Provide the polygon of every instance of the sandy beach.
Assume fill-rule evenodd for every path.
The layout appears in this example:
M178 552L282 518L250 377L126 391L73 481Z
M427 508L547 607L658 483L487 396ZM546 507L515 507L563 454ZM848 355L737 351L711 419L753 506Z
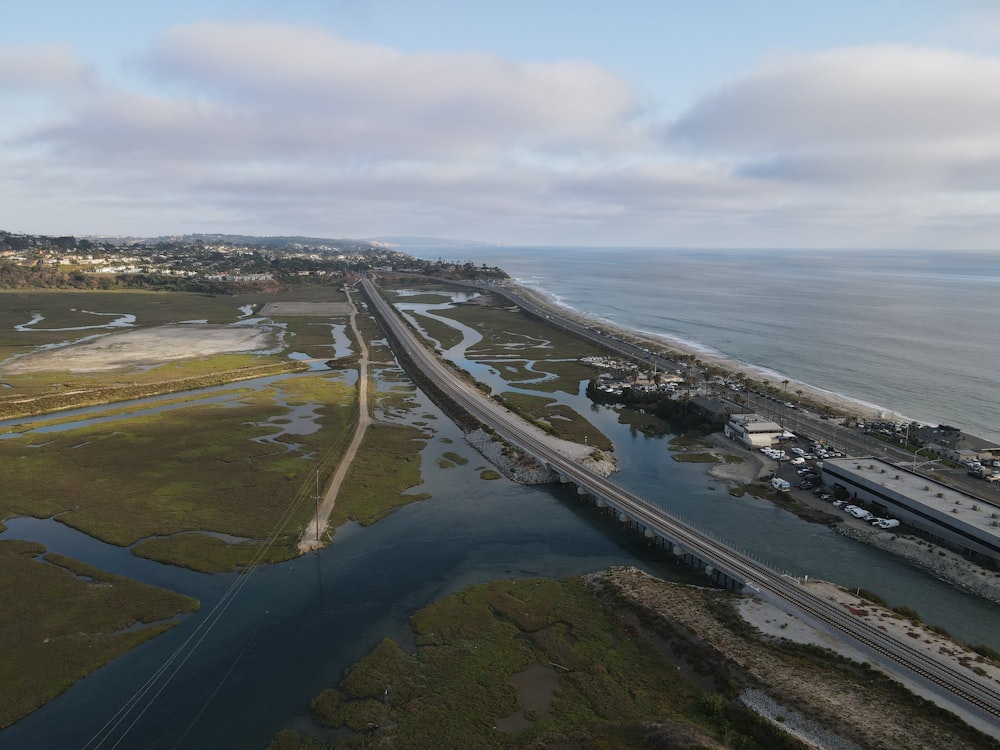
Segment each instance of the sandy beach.
M704 366L716 368L735 376L759 383L764 382L776 388L783 389L783 379L770 374L763 368L735 361L719 355L709 353L665 336L657 336L614 324L560 304L550 297L536 289L511 283L516 292L561 316L579 323L610 332L623 339L643 346L683 357L693 357ZM910 421L908 417L879 406L827 391L808 384L790 379L788 389L790 393L802 390L801 400L839 416L860 416L877 410L892 414L894 420Z

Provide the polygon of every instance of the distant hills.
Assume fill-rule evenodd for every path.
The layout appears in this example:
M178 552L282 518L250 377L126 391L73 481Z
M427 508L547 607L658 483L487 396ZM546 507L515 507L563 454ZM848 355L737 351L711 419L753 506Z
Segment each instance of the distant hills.
M382 236L369 239L369 241L381 243L399 247L487 247L496 246L496 243L489 243L480 241L448 238L417 236Z

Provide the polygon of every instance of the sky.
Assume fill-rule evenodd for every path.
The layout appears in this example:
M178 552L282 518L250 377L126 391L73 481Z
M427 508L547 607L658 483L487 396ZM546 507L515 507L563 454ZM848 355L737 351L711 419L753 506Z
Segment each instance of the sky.
M774 0L698 2L631 0L173 0L169 2L36 0L2 15L0 47L0 230L40 234L152 236L201 232L360 238L395 236L441 237L511 245L697 247L1000 249L1000 0Z

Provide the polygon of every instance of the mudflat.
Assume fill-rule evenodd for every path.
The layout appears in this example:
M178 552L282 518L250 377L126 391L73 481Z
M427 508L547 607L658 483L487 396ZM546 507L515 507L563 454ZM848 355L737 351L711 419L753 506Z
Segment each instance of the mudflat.
M158 326L110 334L78 343L49 349L11 359L0 365L0 371L12 374L55 370L78 372L91 372L153 365L175 360L233 352L252 352L276 348L280 342L280 328L263 325L226 325L193 323Z

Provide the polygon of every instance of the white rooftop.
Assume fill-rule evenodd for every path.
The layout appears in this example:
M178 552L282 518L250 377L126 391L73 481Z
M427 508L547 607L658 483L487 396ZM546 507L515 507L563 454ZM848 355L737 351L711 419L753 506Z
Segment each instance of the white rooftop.
M823 466L838 467L876 486L881 486L894 493L975 527L1000 541L1000 527L994 526L994 522L1000 519L1000 505L951 488L888 462L875 458L842 458L823 460Z

